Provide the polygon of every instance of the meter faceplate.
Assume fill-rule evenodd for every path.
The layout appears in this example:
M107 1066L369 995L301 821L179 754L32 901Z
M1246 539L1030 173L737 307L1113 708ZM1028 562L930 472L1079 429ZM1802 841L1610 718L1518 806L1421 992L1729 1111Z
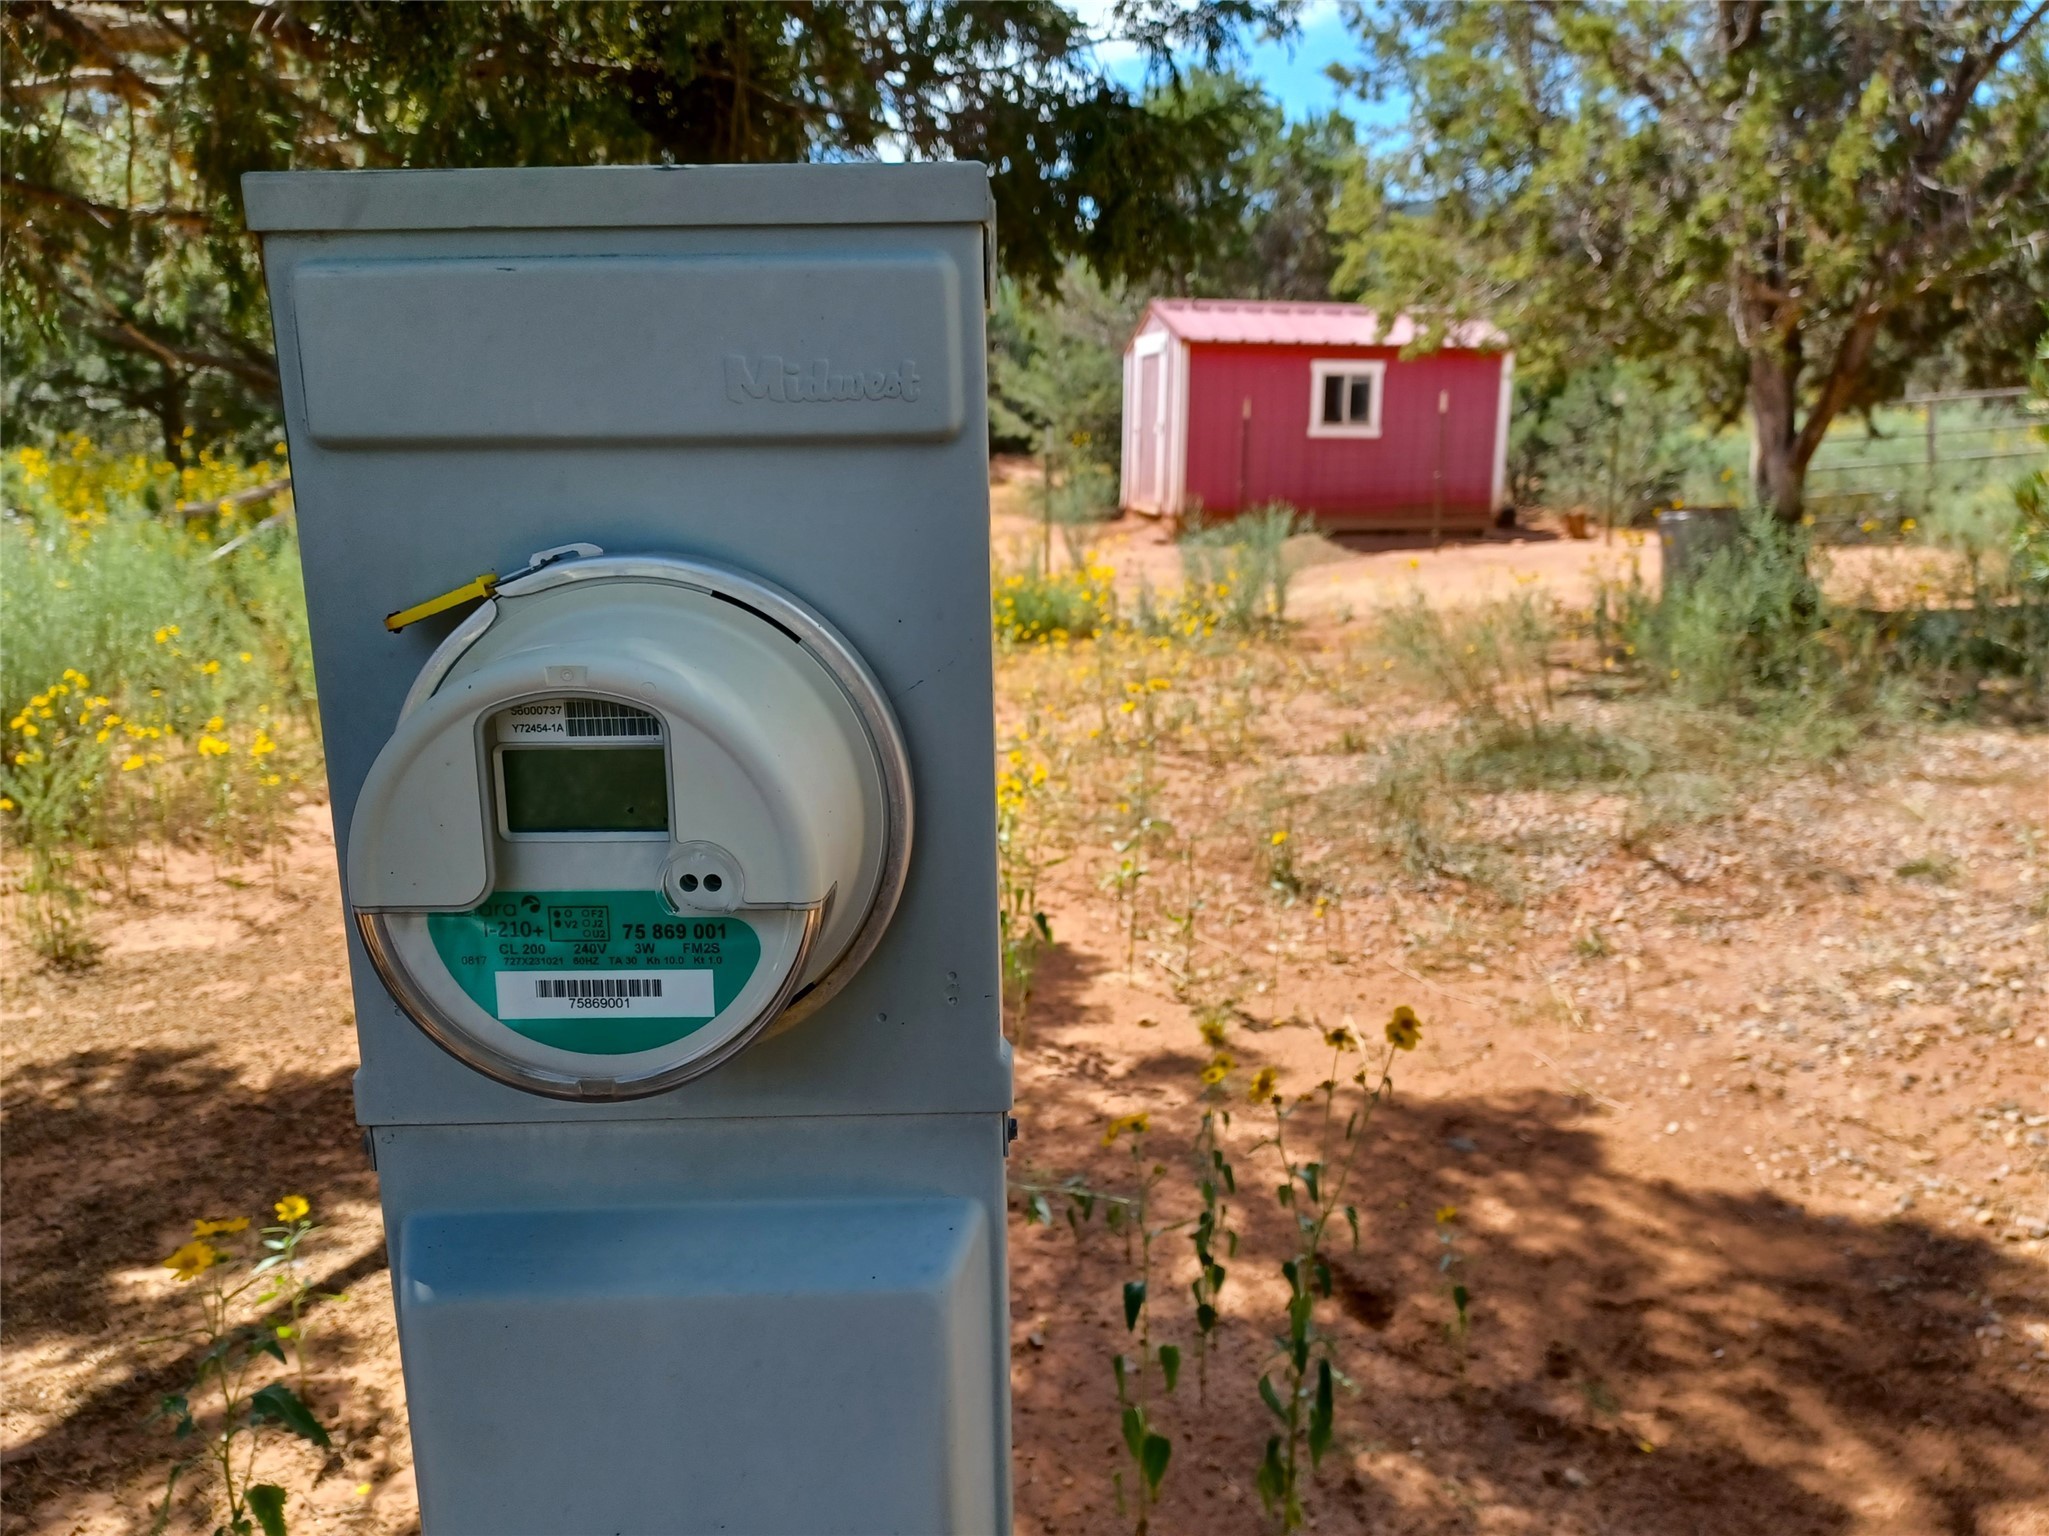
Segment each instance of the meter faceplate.
M659 556L565 560L507 585L433 654L408 698L399 728L365 782L350 848L351 895L372 960L408 1014L446 1050L502 1082L557 1098L614 1099L651 1095L712 1070L770 1027L824 1001L872 951L901 891L910 840L910 777L895 723L878 687L843 641L796 600L738 574Z

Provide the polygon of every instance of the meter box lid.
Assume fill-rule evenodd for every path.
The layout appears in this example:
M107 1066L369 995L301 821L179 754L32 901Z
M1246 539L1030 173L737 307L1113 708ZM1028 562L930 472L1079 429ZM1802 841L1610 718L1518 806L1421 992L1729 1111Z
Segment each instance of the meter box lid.
M243 181L272 296L329 779L355 933L359 1118L377 1124L1004 1109L1010 1100L996 946L983 321L992 247L987 172L959 164L255 174ZM502 584L487 601L388 634L384 616L569 544L599 548Z

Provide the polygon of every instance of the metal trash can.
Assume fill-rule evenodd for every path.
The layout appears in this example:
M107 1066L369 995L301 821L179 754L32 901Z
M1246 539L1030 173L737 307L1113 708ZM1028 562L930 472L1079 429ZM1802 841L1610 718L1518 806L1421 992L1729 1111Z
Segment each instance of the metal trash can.
M1656 516L1661 555L1662 591L1668 594L1680 591L1698 579L1718 552L1734 547L1742 537L1741 509L1733 506L1662 509Z

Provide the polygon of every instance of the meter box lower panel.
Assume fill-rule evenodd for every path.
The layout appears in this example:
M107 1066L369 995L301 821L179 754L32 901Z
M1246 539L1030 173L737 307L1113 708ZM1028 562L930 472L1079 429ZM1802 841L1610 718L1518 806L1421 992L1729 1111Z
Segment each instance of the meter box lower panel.
M404 1225L397 1295L425 1528L452 1536L573 1536L586 1532L966 1533L991 1531L1002 1479L994 1461L990 1235L979 1203L945 1198L713 1201L652 1208L415 1213Z

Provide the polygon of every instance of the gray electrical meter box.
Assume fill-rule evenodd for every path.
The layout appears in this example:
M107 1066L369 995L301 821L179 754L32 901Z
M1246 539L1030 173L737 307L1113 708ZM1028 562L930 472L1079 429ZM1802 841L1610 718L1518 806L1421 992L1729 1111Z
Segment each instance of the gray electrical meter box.
M260 174L243 183L270 286L350 941L361 1057L355 1096L379 1169L426 1536L610 1533L996 1533L1010 1530L1004 1180L1011 1071L998 1008L983 317L991 269L992 203L982 167L876 165Z

